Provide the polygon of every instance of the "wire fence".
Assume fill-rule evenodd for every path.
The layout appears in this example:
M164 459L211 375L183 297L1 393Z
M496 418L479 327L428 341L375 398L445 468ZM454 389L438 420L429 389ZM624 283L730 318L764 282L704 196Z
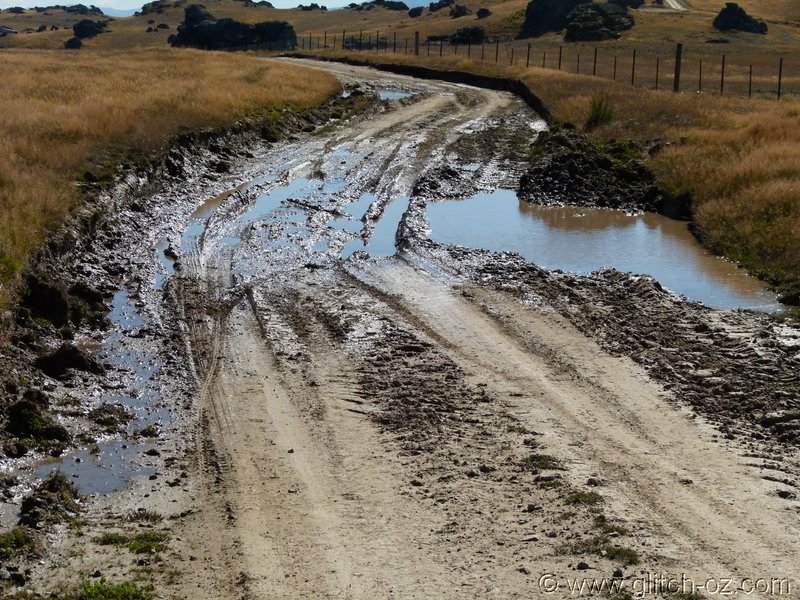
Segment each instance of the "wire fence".
M345 30L340 32L307 33L296 39L229 48L230 51L273 52L342 52L403 55L422 58L457 57L499 65L550 69L609 79L643 88L690 92L713 93L743 97L770 97L779 99L788 95L797 96L800 91L800 74L789 70L790 62L783 56L761 52L756 55L733 51L714 50L698 45L690 47L678 43L672 48L661 47L633 48L603 44L562 44L522 40L496 40L474 43L456 43L448 39L422 39L417 31L412 37L396 32L366 31L350 32Z

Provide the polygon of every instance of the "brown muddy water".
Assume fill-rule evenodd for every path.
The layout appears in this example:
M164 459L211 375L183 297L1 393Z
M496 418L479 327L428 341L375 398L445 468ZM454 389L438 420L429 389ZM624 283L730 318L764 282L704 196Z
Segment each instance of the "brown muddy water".
M745 308L773 312L781 310L781 305L759 280L748 275L729 261L712 255L701 246L690 232L687 223L654 214L629 215L621 211L575 207L543 207L519 200L513 191L498 190L490 194L482 194L470 199L439 202L428 206L427 215L433 241L498 251L511 251L542 267L583 274L609 267L628 272L651 275L666 288L712 307L724 309Z

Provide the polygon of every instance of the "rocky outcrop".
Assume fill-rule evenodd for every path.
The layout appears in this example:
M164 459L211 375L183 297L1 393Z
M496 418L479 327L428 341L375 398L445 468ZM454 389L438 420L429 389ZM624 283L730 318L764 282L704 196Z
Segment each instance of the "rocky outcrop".
M750 16L745 10L735 3L729 1L713 21L713 26L720 31L739 31L762 34L767 34L768 30L768 26L764 21L758 20Z
M192 4L185 9L184 22L178 28L178 34L169 38L172 46L208 49L221 49L255 44L286 43L287 47L292 48L296 45L297 38L293 27L287 22L275 21L247 24L229 18L216 20L202 5Z
M589 0L531 0L525 9L525 20L518 38L536 37L548 32L562 31L568 24L567 17L576 6L592 2Z
M450 37L450 42L453 44L469 44L480 45L486 40L486 31L484 27L480 26L471 26L458 29L454 35Z
M479 19L483 19L488 17L491 16L492 12L490 9L486 8L479 8L476 13L476 18Z
M656 183L655 177L643 164L639 150L631 142L614 141L601 145L596 145L585 135L571 127L561 126L541 134L531 150L535 159L520 181L519 197L532 203L544 205L569 205L663 212L666 200L665 195Z
M411 18L417 18L421 16L423 12L423 7L414 7L409 10L407 14Z
M630 29L634 24L634 18L628 14L627 7L622 7L611 3L603 4L591 3L578 6L568 15L568 22L564 37L565 41L600 41L620 38L620 32Z
M107 23L102 21L93 21L88 19L84 19L73 25L73 30L75 38L82 40L92 38L104 32L107 25Z
M455 4L455 0L438 0L429 4L429 8L430 12L436 12L442 9L447 8Z
M451 18L458 18L466 16L471 14L471 10L464 5L456 4L450 8L450 14L449 12Z
M15 30L11 28L3 26L0 26L0 37L3 37L9 34L16 34L19 33Z

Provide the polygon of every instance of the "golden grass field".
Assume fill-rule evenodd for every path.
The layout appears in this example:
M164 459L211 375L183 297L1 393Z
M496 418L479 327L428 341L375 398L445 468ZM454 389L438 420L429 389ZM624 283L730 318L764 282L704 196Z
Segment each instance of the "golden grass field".
M309 74L305 69L259 61L246 56L189 50L112 52L64 52L4 50L0 55L4 80L0 90L0 211L0 281L5 287L4 300L9 299L8 286L50 229L58 224L81 197L75 182L86 170L107 170L116 161L157 151L171 136L196 129L224 126L265 109L285 106L304 107L319 105L340 89L337 79L322 73Z

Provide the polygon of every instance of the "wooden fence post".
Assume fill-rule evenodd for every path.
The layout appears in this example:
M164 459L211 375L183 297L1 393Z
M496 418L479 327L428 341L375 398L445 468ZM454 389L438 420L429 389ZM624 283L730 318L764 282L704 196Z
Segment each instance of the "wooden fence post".
M683 44L679 42L676 47L675 62L674 78L673 83L673 92L679 92L680 90L681 68L682 64Z
M721 96L724 92L725 69L726 63L726 56L724 53L722 56L721 74L720 83L720 94Z
M558 70L561 70L562 62L562 58L563 46L559 46L558 66Z
M526 68L529 68L530 66L530 61L531 45L532 44L528 43L527 50L526 64Z
M592 73L593 74L591 75L596 76L597 69L598 49L596 46L594 49L593 68Z
M777 92L777 99L780 100L781 96L782 87L783 65L784 60L781 56L779 63L778 85Z
M419 56L419 51L420 35L419 31L415 31L415 56Z
M635 78L636 56L636 49L634 49L632 55L631 79L631 85L634 86L635 84Z

